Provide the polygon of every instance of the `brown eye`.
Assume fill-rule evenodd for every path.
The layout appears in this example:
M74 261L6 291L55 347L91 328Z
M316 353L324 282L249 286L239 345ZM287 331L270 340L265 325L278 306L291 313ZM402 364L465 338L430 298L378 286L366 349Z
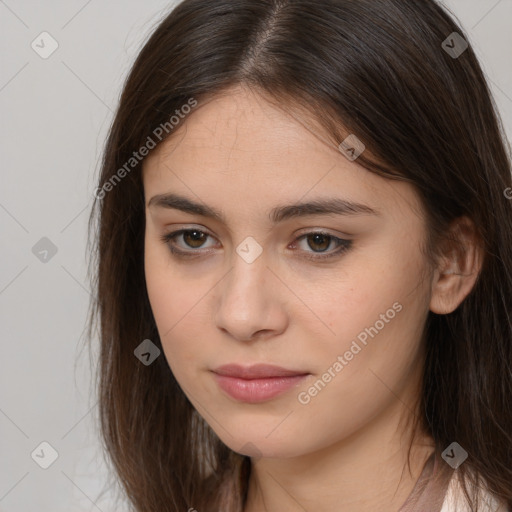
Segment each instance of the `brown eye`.
M187 257L194 257L199 256L201 251L194 249L199 249L203 248L205 242L209 238L214 238L206 232L196 229L183 229L178 231L162 235L160 238L168 247L173 255Z
M204 241L208 235L205 233L198 230L183 231L183 240L186 244L192 248L200 248Z
M341 239L328 233L320 232L311 232L299 237L293 244L294 250L301 240L307 241L307 247L298 248L301 257L315 261L319 261L340 256L352 247L352 240ZM208 239L213 236L199 229L181 229L181 230L160 236L161 240L166 244L173 255L182 258L194 258L203 256L207 253L198 249L212 248L214 246L203 246ZM328 250L332 243L334 250Z
M308 246L312 249L318 248L319 252L323 252L328 249L333 237L320 233L306 234L306 238L308 242Z
M311 232L299 237L294 244L300 246L303 239L306 243L306 247L302 247L299 252L303 253L305 258L315 261L319 261L340 256L346 251L350 249L352 245L352 240L345 240L323 232ZM334 247L334 250L328 250L332 243Z

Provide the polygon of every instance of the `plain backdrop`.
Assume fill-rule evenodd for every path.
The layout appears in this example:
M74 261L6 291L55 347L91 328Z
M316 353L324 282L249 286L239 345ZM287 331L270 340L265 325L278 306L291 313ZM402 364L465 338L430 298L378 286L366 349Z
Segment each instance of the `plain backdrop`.
M0 512L58 512L113 511L113 489L98 497L108 478L96 429L96 401L92 383L92 368L87 351L80 351L90 295L86 273L87 264L86 247L87 223L105 137L119 98L122 83L145 38L175 3L162 0L131 1L65 0L34 1L0 0L0 45L1 173L0 206L1 246L0 287L1 334L0 385ZM444 2L461 21L483 65L510 139L512 132L512 0L453 0ZM59 47L46 59L40 55L52 49L52 44ZM56 460L46 469L39 467L56 455Z

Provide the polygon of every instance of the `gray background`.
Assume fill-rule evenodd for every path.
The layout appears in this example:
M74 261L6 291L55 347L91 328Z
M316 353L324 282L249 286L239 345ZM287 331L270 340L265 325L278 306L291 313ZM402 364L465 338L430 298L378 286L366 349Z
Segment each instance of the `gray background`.
M174 3L155 0L140 2L67 0L35 1L0 0L1 64L0 68L1 154L0 218L1 232L0 303L2 347L0 367L0 512L39 512L114 511L112 490L97 498L108 477L96 431L95 396L92 387L92 367L82 339L90 295L86 273L86 229L103 143L128 69L149 32ZM510 140L512 133L512 0L451 0L444 3L455 13L466 30L486 72ZM44 440L52 445L59 456L48 469L40 468L30 455L36 449L40 461L49 458L49 450L38 448ZM35 40L41 51L50 49L50 40L37 37L45 30L58 42L58 49L45 60L30 45ZM48 241L39 241L45 236L58 251L53 256Z

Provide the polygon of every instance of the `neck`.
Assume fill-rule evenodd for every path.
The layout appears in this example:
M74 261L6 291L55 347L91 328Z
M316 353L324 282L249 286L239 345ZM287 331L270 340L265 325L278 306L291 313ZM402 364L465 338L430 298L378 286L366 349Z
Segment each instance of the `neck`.
M408 449L412 436L400 435L399 421L390 421L390 417L397 418L396 411L387 410L382 416L348 438L321 450L289 459L263 458L252 464L247 500L244 512L270 512L276 510L283 512L301 512L313 510L317 512L372 512L376 510L394 512L399 509L411 493L434 447L433 440L425 433L418 434L411 448L409 472L408 467ZM399 403L396 407L404 407Z

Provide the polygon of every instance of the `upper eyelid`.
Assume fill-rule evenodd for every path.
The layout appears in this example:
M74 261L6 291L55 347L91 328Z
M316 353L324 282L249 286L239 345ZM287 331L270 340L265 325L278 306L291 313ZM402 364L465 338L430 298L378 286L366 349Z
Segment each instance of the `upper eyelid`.
M330 236L338 238L351 238L353 235L347 232L343 233L342 232L334 233L335 229L317 226L318 227L308 227L300 228L300 232L297 236L301 236L305 234L315 233L323 233ZM182 231L191 231L196 230L204 233L214 238L217 238L209 229L202 226L188 226L185 224L184 226L173 229L168 232L168 234L176 233Z

